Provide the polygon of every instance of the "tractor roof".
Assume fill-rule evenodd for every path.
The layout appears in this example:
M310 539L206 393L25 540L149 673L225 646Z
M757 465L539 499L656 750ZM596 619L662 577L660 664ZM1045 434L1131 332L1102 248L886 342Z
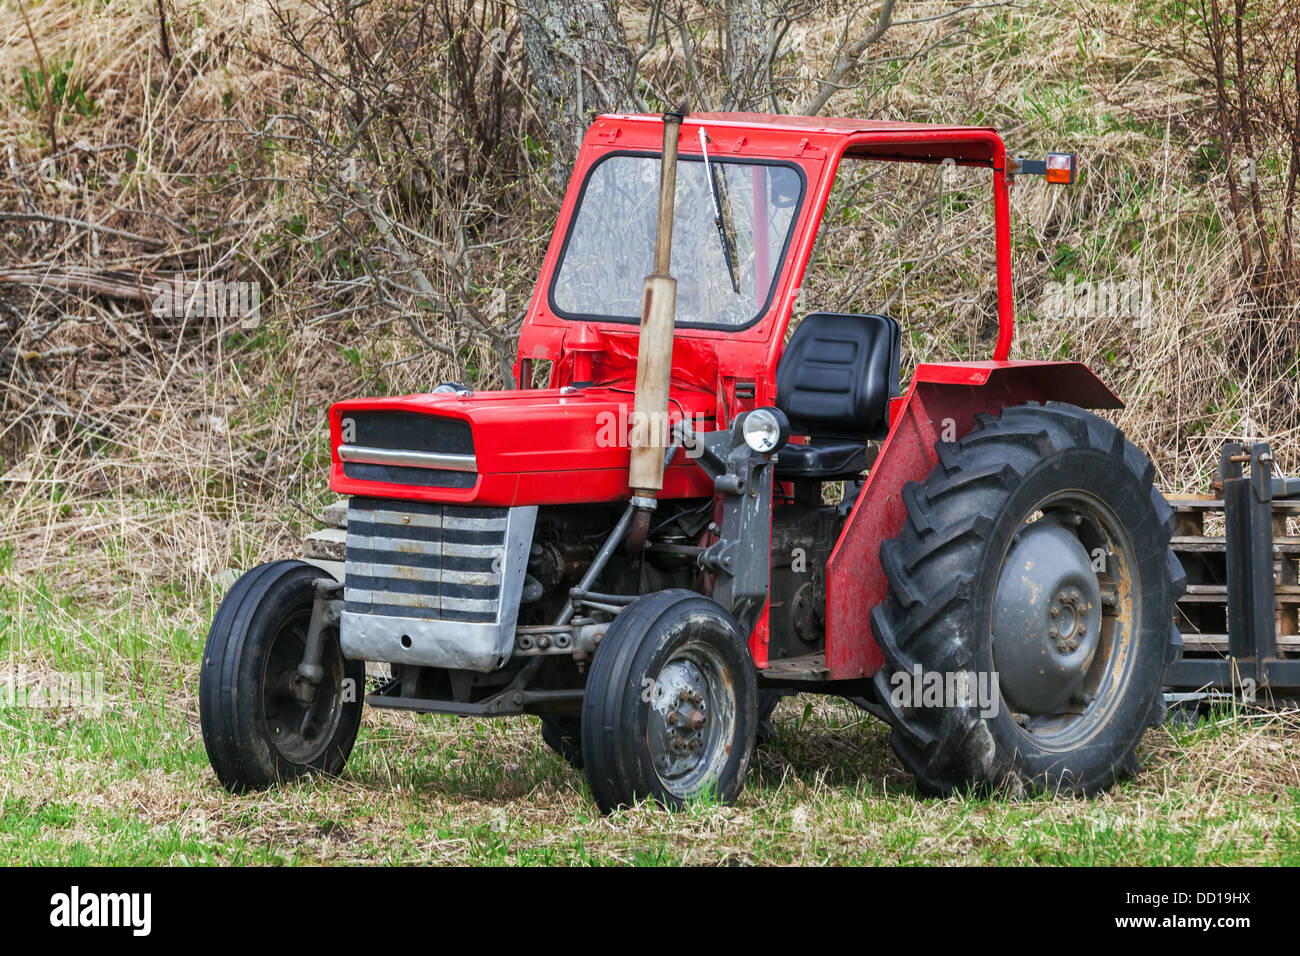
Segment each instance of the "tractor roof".
M726 151L744 155L788 154L792 145L802 154L805 150L871 158L921 162L941 162L948 157L963 163L1000 166L1005 152L999 133L990 127L774 114L721 112L688 114L683 126L708 126L711 140L724 134ZM588 135L597 144L632 148L659 147L663 120L662 114L606 114L598 117ZM683 149L690 150L694 133L691 138L683 137Z

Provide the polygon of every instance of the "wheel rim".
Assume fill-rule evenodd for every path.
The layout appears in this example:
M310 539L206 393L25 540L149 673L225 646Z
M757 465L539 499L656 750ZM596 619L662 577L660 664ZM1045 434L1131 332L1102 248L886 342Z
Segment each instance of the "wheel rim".
M1109 506L1088 492L1073 489L1042 499L1018 526L1000 564L990 622L993 661L1003 705L1009 708L1019 731L1041 749L1056 752L1072 750L1087 742L1106 725L1124 695L1133 670L1140 612L1140 593L1134 585L1136 566L1133 540Z
M655 773L666 790L682 799L697 795L720 776L731 752L736 726L736 691L730 670L717 650L702 641L690 641L675 650L664 664L656 680L651 694L647 725L647 743Z
M343 659L336 641L327 638L322 642L321 665L324 672L312 703L305 706L294 694L295 677L305 652L310 613L309 609L289 617L282 625L268 650L263 671L263 718L268 740L283 759L297 765L307 765L324 755L341 719L342 705Z

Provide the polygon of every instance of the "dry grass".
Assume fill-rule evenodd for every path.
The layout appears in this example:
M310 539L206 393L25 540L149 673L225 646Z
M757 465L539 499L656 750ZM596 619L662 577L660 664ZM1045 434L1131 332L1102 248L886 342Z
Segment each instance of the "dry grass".
M9 860L599 861L1192 862L1296 861L1299 785L1289 753L1300 739L1295 715L1147 737L1148 772L1100 801L926 801L913 796L877 725L840 705L820 703L800 730L800 705L782 704L781 741L763 752L742 804L668 817L646 808L597 819L579 777L545 752L530 719L493 724L370 715L346 780L239 799L222 794L208 771L196 730L196 660L224 571L290 553L326 492L322 425L328 403L343 396L421 389L446 378L498 384L500 362L492 344L436 314L407 325L396 308L341 267L339 219L319 192L321 156L300 142L251 135L291 100L329 131L344 121L301 74L266 2L170 4L171 64L161 60L155 4L137 0L85 4L0 0L0 129L7 172L0 184L0 640L4 659L46 667L105 666L111 706L101 720L0 710L0 855ZM1185 77L1125 46L1126 8L1097 2L1074 18L1048 5L1015 4L896 29L874 50L870 81L837 94L828 113L990 124L1022 150L1077 149L1084 173L1070 190L1022 181L1012 196L1019 327L1015 356L1085 360L1130 404L1117 418L1173 490L1201 487L1220 440L1247 432L1272 442L1285 470L1300 471L1295 352L1248 350L1214 170L1197 169L1181 123ZM837 196L808 285L810 307L892 308L908 330L907 359L982 356L992 340L987 196L974 173L941 188L937 169L904 169L849 181ZM505 289L510 315L529 293L556 204L527 158L491 186L495 213L470 218L474 302ZM130 276L257 278L264 293L260 323L155 318ZM1140 323L1122 315L1079 319L1045 313L1045 285L1075 279L1151 282L1155 295ZM21 11L25 9L46 66L60 63L94 108L60 108L52 147L42 113L25 105L19 69L38 65ZM797 102L831 55L841 22L834 9L793 29L798 47L781 68ZM408 247L441 283L445 231ZM108 295L77 282L77 268L120 277ZM520 133L535 132L537 105L520 96ZM681 61L660 52L643 66L668 76ZM443 229L423 206L410 214L418 228ZM405 209L398 185L385 182L385 201ZM309 18L313 8L297 1L279 8ZM342 56L325 32L316 53ZM948 6L917 2L911 17Z

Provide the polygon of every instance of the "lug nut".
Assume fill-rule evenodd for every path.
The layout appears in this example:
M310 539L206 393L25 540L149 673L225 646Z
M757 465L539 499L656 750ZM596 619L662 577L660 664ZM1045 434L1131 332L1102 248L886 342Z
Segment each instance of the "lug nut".
M697 731L704 727L707 722L707 718L705 714L698 710L696 710L691 713L690 722L691 729Z
M666 722L671 726L676 725L679 720L678 712L674 711L667 714Z
M692 750L697 750L701 745L700 738L696 737L691 739L689 747Z

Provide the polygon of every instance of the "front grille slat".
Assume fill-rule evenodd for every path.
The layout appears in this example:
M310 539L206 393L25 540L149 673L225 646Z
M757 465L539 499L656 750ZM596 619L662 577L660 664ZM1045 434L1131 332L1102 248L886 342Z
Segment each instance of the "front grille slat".
M387 580L395 580L413 583L423 583L437 585L442 579L439 570L433 567L405 564L386 564L356 561L346 564L348 577Z
M365 514L363 524L370 525L395 525L401 527L418 527L434 529L440 529L443 525L442 515L393 511L385 509L376 509Z
M506 526L506 518L503 516L499 518L470 518L447 515L442 518L442 527L449 531L464 531L478 533L504 533Z
M349 594L354 596L354 600L345 604L347 610L358 610L350 604L381 604L432 611L440 611L442 598L438 594L431 595L423 593L406 593L397 591L377 590L349 590Z
M444 619L452 619L456 613L464 612L495 613L496 607L496 601L472 600L444 596L439 600Z
M430 531L430 528L417 528L422 537L383 535L367 535L368 528L364 528L357 524L357 529L348 528L347 542L356 541L356 547L377 551L400 551L404 554L442 554L443 545L442 538L436 535L423 536L421 532Z
M444 542L442 546L442 554L449 558L458 558L468 560L486 560L491 561L499 555L499 545L492 545L476 544L461 542Z
M461 586L476 589L487 588L496 589L499 575L490 569L486 569L478 571L461 571L444 569L442 572L441 583L448 587L453 586Z
M508 508L474 508L354 497L349 507L345 575L345 610L357 613L380 613L463 622L490 622L497 619L501 605L502 560L505 550Z

